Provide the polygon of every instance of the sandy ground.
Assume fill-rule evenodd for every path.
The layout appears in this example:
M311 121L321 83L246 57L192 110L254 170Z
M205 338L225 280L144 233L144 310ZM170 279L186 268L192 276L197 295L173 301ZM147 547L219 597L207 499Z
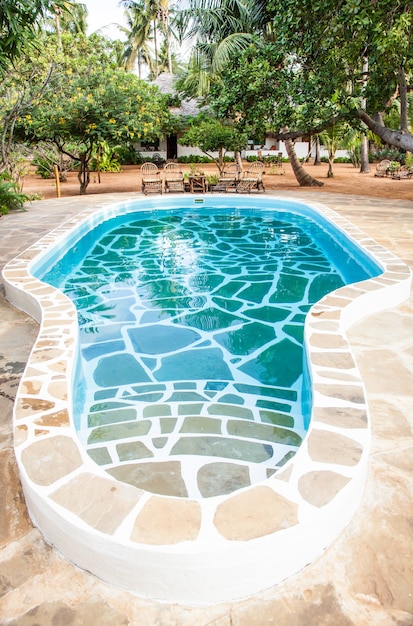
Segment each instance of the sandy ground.
M396 180L391 178L379 178L374 176L375 165L371 165L371 172L367 174L362 174L350 164L335 164L334 169L335 174L334 178L327 178L327 164L322 164L315 167L312 163L304 165L308 172L315 178L324 183L322 187L299 187L289 164L285 163L282 168L267 167L264 176L264 182L266 190L277 190L327 192L332 192L374 197L413 200L413 179ZM123 166L120 173L101 172L99 184L97 173L91 173L91 181L87 190L87 194L135 191L141 191L141 182L140 165ZM35 174L31 173L25 177L23 191L29 194L36 193L45 199L57 197L55 180L45 180ZM61 197L74 196L79 194L79 185L76 172L69 172L68 181L61 184ZM216 164L201 164L200 166L206 175L217 174ZM182 172L189 172L190 168L187 164L181 164Z

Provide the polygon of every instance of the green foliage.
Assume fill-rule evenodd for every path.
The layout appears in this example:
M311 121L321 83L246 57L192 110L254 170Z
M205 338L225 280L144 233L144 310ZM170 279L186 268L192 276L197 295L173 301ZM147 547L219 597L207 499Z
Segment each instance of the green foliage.
M87 149L104 141L116 143L121 139L131 140L152 139L160 137L162 133L162 123L167 116L162 106L162 98L157 89L141 81L135 76L113 67L111 57L101 49L97 55L95 47L96 38L78 39L65 37L66 51L58 70L52 77L49 88L33 110L32 114L21 120L28 135L37 138L55 140L61 145L70 140L77 140Z
M388 171L393 172L395 172L399 170L400 166L400 162L398 161L391 161L391 162L388 168Z
M121 165L119 159L118 152L119 146L111 147L107 142L103 141L97 148L91 162L91 166L92 170L97 171L99 170L109 172L121 172Z
M20 123L27 137L33 141L53 141L61 152L80 162L79 178L81 186L81 193L85 193L89 180L89 164L97 149L104 142L111 147L127 142L139 140L153 140L162 136L162 130L169 116L164 99L156 87L150 85L114 66L113 52L100 37L76 37L66 34L62 39L63 51L59 58L59 64L51 79L47 89L33 107L30 113L20 118Z
M395 149L390 149L388 148L386 149L379 150L372 154L373 161L389 160L394 162L398 162L400 164L405 164L406 157L405 153Z
M48 179L53 178L54 172L54 165L52 161L48 158L43 155L38 155L33 158L33 164L35 167L35 173L44 179Z
M54 177L54 165L60 166L59 159L59 153L55 145L51 143L45 143L41 142L35 145L32 163L36 168L36 174L45 179L49 179Z
M30 169L32 153L28 145L17 143L12 143L10 151L8 161L7 173L9 174L11 180L15 181L20 191L22 190L22 182Z
M216 175L210 175L208 176L207 177L207 181L209 186L213 186L217 184L218 182L218 176Z
M0 171L7 169L9 172L12 159L10 154L16 139L23 143L24 137L19 131L18 120L30 115L31 109L36 101L38 101L42 93L47 86L50 75L51 62L54 56L52 47L47 39L43 42L42 55L37 55L33 58L27 54L23 54L4 70L0 86L0 133L2 137L0 144Z
M294 56L302 79L303 93L307 94L309 84L317 75L319 98L324 99L337 94L337 101L349 111L360 104L360 99L366 96L368 108L373 112L381 110L393 95L398 81L398 70L402 67L409 71L412 67L412 23L411 2L407 0L382 0L372 5L371 0L345 0L339 4L334 0L317 0L311 3L293 0L280 3L275 0L269 0L268 9L272 14L276 46ZM368 76L363 76L363 62L368 59Z
M348 164L353 162L351 158L349 157L337 157L334 159L334 163L343 163ZM324 156L322 157L321 157L320 161L324 163L328 163L329 161L328 157Z
M20 192L17 183L11 179L5 172L0 175L0 215L9 213L10 210L24 210L24 203L30 199L27 195Z
M119 163L125 165L135 165L142 162L140 155L137 151L132 142L128 142L117 147L117 152Z
M39 40L37 36L37 26L40 20L46 17L49 12L55 12L60 9L64 10L67 3L63 0L13 0L1 0L0 7L0 74L4 74L6 69L9 64L34 48L39 48Z
M311 3L300 0L270 0L266 5L268 30L264 31L262 21L260 33L246 50L228 58L210 92L210 102L218 117L231 119L244 129L249 125L253 134L265 129L278 133L287 127L295 137L312 132L318 132L338 121L350 121L353 128L358 130L360 117L371 129L374 125L373 118L376 113L384 111L393 100L403 72L408 82L413 72L413 17L411 0L383 0L372 5L371 0L344 0L338 4L335 0L315 0ZM402 139L395 133L386 139L394 141L394 145L413 146L413 136L404 135Z
M177 161L180 163L190 164L193 163L213 163L214 159L210 158L210 157L198 155L183 155L179 157L178 157Z
M201 115L179 140L180 144L188 146L196 146L210 158L214 160L220 172L223 170L225 153L229 151L240 151L247 146L248 135L237 130L233 125L225 124L215 119L204 119ZM217 158L211 153L219 153Z

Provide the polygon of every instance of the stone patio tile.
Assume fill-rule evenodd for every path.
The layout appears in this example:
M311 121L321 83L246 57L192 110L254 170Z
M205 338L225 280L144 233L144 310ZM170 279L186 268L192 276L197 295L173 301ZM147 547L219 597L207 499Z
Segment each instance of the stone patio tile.
M229 498L223 503L217 507L214 522L217 529L227 540L246 541L285 529L298 523L297 514L297 505L265 486L258 486L247 491Z
M39 485L45 486L53 484L56 481L77 469L83 463L79 452L74 442L71 438L59 435L36 441L23 450L21 456L23 464L28 475L32 481Z
M199 504L195 501L180 499L161 498L154 496L146 503L136 519L131 536L132 541L154 545L163 545L181 543L179 542L195 540L199 534L201 523L201 509Z
M91 526L104 533L113 534L139 500L143 493L137 489L122 483L91 474L82 473L63 486L56 490L51 496L54 501L77 515Z

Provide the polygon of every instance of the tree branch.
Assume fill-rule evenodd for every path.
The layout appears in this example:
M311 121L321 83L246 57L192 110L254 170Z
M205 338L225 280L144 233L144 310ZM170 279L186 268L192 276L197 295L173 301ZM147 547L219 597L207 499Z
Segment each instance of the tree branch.
M359 119L373 132L386 143L410 152L413 152L413 135L409 132L398 130L392 130L382 125L375 120L363 110L359 110L358 115Z
M298 130L295 131L273 132L268 133L268 136L277 140L284 141L289 139L294 140L298 138L308 134L315 135L343 121L350 119L350 115L343 115L345 114L333 117L326 121L315 127Z

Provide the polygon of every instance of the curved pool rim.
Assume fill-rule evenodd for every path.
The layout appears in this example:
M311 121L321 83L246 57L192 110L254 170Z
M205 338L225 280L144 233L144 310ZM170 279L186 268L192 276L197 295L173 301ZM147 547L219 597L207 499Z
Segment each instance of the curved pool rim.
M39 321L40 331L20 384L14 411L15 450L30 516L49 541L74 563L113 584L145 596L169 602L204 604L245 597L283 581L320 555L350 520L360 501L367 469L370 435L364 389L345 336L346 329L364 316L395 305L408 297L412 274L406 265L324 204L277 198L276 194L266 194L265 198L237 198L237 203L253 201L254 205L299 202L328 219L360 245L383 269L381 276L341 288L323 298L313 306L306 318L305 341L313 389L312 417L308 434L294 458L269 479L228 495L199 501L155 495L116 481L91 460L78 442L71 415L71 387L77 344L77 314L71 301L57 290L32 277L31 268L50 247L61 244L88 218L93 225L139 204L144 208L170 204L170 198L141 199L104 206L85 210L50 233L3 268L7 299ZM205 196L179 197L180 203L192 206ZM217 196L217 201L233 206L233 197Z

